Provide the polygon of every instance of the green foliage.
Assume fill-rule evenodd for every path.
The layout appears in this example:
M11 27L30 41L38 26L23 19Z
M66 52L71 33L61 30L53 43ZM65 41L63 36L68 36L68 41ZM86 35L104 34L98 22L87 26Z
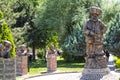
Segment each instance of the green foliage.
M23 34L24 36L24 30L25 32L24 28L13 28L12 31L14 37L15 45L18 46L22 44L26 44L25 41Z
M16 23L16 18L18 18L19 14L20 13L15 13L13 10L13 9L15 6L17 0L0 0L0 11L1 9L4 14L4 17L6 18L4 18L7 23L11 28L12 26L12 25Z
M120 5L119 6L120 2L116 2L116 0L110 0L112 1L106 0L105 0L103 1L102 2L103 7L102 5L101 7L103 11L102 17L102 21L107 24L113 19L111 18L114 18L116 14L116 13L120 12L120 7L119 9ZM107 3L107 4L106 5L106 3Z
M76 56L83 56L85 52L85 38L82 31L82 27L78 24L77 23L76 27L74 27L73 33L67 37L63 46L63 51L66 51L68 54Z
M31 68L36 68L41 67L45 67L45 66L44 62L40 59L39 59L32 61L30 64Z
M12 33L6 22L5 21L1 23L0 24L0 43L1 43L5 40L7 40L11 42L12 46L11 54L13 58L15 55L15 48L14 39L12 35ZM0 15L0 20L1 20L3 16L2 17L3 13L1 11L0 13L1 17Z
M16 22L13 27L23 27L26 22L31 22L31 21L33 18L34 17L36 8L34 8L38 5L38 1L40 0L17 0L19 1L16 0L16 4L14 5L13 10L15 13L19 13L19 15L17 19L16 18Z
M120 68L120 57L118 60L117 58L116 64L117 68Z
M0 9L0 20L4 19L3 13Z
M62 44L64 49L63 49L66 56L70 55L70 58L74 56L83 55L85 52L85 43L84 36L82 32L83 23L88 15L86 12L87 12L90 6L96 5L101 7L103 11L102 17L101 18L103 22L109 26L105 38L106 36L106 42L107 49L113 53L119 54L118 52L120 51L119 49L120 45L119 38L119 24L120 26L119 19L120 21L119 16L115 17L117 19L112 19L116 14L116 13L120 12L120 8L119 2L115 2L115 0L112 0L112 2L108 0L0 0L0 20L3 19L4 19L11 28L13 32L14 38L15 36L15 41L16 45L22 44L26 42L27 42L29 46L37 48L45 48L51 44L53 44L57 47ZM28 22L29 25L28 25L26 29L25 23ZM4 14L4 17L1 13L1 10ZM14 28L16 27L23 27L21 28ZM1 33L3 31L1 30L0 30ZM4 26L6 26L5 24L4 22ZM2 38L1 35L0 38Z
M45 53L44 49L39 49L37 55L38 58L40 59L44 59L45 55L44 53Z
M62 57L63 57L65 62L85 62L85 60L83 56L76 56L68 54L67 50L66 52L65 50L62 55Z
M106 33L106 37L105 35L106 39L105 42L106 40L105 44L105 47L111 52L120 57L120 53L119 55L120 49L119 50L120 46L120 36L119 38L120 34L120 25L119 27L120 23L120 13L117 13L115 17L115 18L112 19L110 23L110 27L108 27L108 29Z

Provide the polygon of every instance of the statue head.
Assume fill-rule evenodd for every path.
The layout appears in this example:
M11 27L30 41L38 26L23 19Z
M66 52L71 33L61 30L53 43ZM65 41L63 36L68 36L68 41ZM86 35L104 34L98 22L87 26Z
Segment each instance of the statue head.
M26 50L26 48L27 50L26 45L22 44L21 46L20 44L20 49L22 50Z
M97 21L98 20L98 16L102 14L102 10L98 7L97 6L94 6L90 7L89 11L91 18L93 21Z
M4 40L3 43L4 46L7 47L11 46L12 45L10 41L6 40Z
M92 16L92 14L101 15L102 14L102 10L98 7L97 6L93 6L89 8L89 12Z
M7 40L4 40L3 43L4 48L8 50L11 50L12 46L11 42Z
M49 48L52 50L54 50L54 45L52 43L52 46L51 44Z

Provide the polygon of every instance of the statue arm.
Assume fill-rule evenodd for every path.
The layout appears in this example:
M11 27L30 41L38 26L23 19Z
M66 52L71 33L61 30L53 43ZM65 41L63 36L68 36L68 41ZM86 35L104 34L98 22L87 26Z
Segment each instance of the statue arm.
M98 34L94 33L91 29L90 30L88 26L90 25L90 20L88 20L85 25L83 29L84 34L90 36L98 36Z
M102 29L101 30L103 35L105 33L107 29L105 24L101 21L100 20L101 26Z
M85 35L89 35L90 34L90 30L88 28L88 23L87 21L83 29L83 32Z
M87 35L96 36L97 34L92 31L91 30L87 28L87 23L83 29L84 34Z

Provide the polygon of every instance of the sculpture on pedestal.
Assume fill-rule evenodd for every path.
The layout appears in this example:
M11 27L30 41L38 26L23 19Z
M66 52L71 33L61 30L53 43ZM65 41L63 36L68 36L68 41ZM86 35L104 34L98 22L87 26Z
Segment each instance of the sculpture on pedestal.
M93 6L89 9L90 17L90 18L86 23L83 29L83 31L86 36L86 61L83 73L83 75L95 74L102 75L108 74L110 71L108 67L107 66L107 60L105 54L103 50L102 42L103 38L103 34L105 33L106 29L106 27L104 23L99 19L98 20L99 15L103 14L102 13L102 11L99 7ZM94 80L98 80L96 79L94 78ZM87 80L86 78L85 80Z
M51 45L49 48L49 49L46 54L47 62L47 66L48 72L52 72L56 71L57 67L57 52L54 47L54 45Z

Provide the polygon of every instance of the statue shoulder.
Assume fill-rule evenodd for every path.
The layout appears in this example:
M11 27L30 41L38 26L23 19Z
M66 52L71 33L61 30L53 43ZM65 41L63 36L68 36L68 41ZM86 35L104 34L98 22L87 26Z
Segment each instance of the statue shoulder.
M91 22L91 19L87 19L86 22Z
M97 20L101 23L104 23L99 19Z
M85 23L86 24L88 24L92 21L89 19L87 19Z
M99 18L98 20L100 24L104 24Z

